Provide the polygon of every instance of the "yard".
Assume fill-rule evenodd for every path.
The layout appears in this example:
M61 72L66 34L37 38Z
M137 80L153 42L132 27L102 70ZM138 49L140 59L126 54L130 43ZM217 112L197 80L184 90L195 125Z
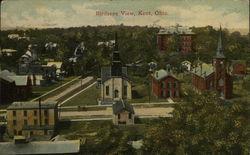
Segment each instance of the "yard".
M79 94L70 100L64 103L63 106L78 106L93 105L97 105L97 100L99 96L99 93L100 89L98 89L97 90L96 85L94 85L85 91Z
M126 126L117 126L113 125L111 121L97 121L93 122L61 122L58 128L59 129L58 134L63 135L68 139L82 139L86 140L85 144L81 145L81 152L88 154L113 153L121 149L127 150L126 151L126 153L134 153L134 151L130 145L128 145L128 141L137 140L142 139L147 129L145 124L138 124ZM148 122L149 120L144 121Z

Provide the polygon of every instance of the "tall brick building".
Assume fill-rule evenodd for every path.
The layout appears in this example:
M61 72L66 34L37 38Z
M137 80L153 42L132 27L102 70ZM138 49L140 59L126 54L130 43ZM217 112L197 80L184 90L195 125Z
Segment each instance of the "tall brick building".
M178 25L174 26L172 26L165 29L160 30L157 36L157 48L162 51L168 49L168 42L170 38L174 35L176 35L180 37L180 52L185 53L183 54L193 53L195 50L194 46L194 42L193 42L196 36L191 30L190 28L186 27L181 27Z
M209 64L201 63L196 67L192 70L192 85L196 87L199 90L207 90L213 88L217 90L221 97L225 98L226 99L230 99L232 96L232 88L233 90L232 83L232 79L227 70L227 62L225 57L222 51L221 28L219 37L217 50L216 55L214 59L214 63L213 64Z

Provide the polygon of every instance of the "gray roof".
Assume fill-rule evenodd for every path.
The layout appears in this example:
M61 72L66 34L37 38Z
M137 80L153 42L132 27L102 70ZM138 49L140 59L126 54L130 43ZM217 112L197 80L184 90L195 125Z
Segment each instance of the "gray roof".
M212 74L213 72L214 74L214 69L212 65L213 64L200 63L202 64L200 64L191 71L192 73L203 78L205 78Z
M190 28L188 27L180 27L176 28L175 26L171 26L164 29L161 29L158 34L161 34L159 35L164 34L174 34L172 33L181 34L194 34Z
M153 74L153 77L158 80L161 80L169 76L174 78L178 80L177 77L170 72L165 71L167 70L162 69L157 71Z
M44 126L25 126L24 125L23 130L54 130L54 126L46 126L42 125Z
M69 140L65 141L53 141L55 142L47 141L37 141L26 143L19 144L15 144L12 142L6 142L0 143L0 149L2 153L7 154L50 154L58 154L75 153L79 153L80 149L80 140Z
M16 86L26 86L27 84L28 78L29 77L24 75L22 76L8 76L9 78L15 81Z
M7 109L7 110L20 109L39 109L39 102L13 102ZM58 102L54 101L50 101L52 102L41 102L41 108L44 109L53 109L57 107Z
M118 114L122 112L124 110L134 114L134 110L132 105L130 103L121 101L116 101L116 103L114 103L112 107L113 109L113 114Z
M111 78L112 77L111 74L111 67L102 67L101 72L101 79L102 83ZM127 67L122 67L122 78L126 78L127 80Z

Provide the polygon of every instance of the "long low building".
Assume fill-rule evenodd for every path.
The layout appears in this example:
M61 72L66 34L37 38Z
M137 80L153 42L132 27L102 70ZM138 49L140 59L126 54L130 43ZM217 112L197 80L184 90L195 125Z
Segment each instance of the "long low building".
M4 142L0 143L0 153L14 155L23 154L21 155L32 154L74 154L78 154L80 150L80 140L73 140L57 141L51 142L53 141L43 141L25 142L27 141L17 142L16 140L13 142Z

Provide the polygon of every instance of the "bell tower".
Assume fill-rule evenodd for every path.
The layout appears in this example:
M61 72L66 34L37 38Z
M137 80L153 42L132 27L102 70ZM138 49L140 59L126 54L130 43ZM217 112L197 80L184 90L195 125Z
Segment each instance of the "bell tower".
M117 33L115 33L115 45L113 54L112 59L111 72L111 76L121 76L122 74L122 65L120 57L120 54L118 48L118 42Z
M216 54L214 62L215 74L215 89L219 92L220 96L225 98L226 90L226 78L227 74L226 65L226 59L223 53L222 48L222 35L221 26L220 29L218 43Z

